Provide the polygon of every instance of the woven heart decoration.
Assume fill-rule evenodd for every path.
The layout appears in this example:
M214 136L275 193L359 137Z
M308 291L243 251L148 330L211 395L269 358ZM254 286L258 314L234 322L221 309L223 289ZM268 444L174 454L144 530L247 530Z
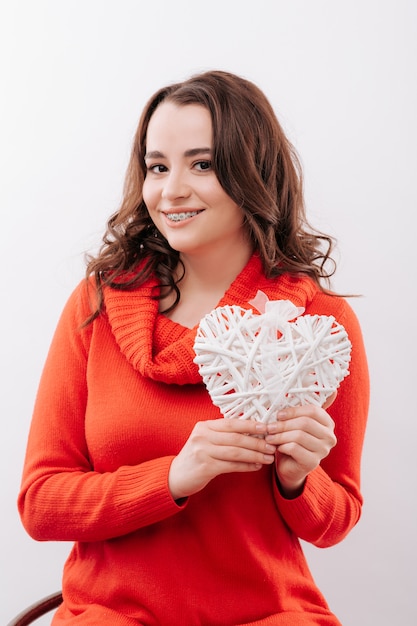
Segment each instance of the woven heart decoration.
M220 409L224 417L248 419L264 422L275 421L277 412L282 408L304 404L322 405L328 397L334 393L349 372L351 345L345 329L332 316L314 315L301 315L304 310L297 307L289 300L269 301L263 292L258 292L257 298L249 304L264 302L266 311L258 315L251 310L236 306L225 306L216 308L202 319L199 325L194 343L195 361L214 405Z

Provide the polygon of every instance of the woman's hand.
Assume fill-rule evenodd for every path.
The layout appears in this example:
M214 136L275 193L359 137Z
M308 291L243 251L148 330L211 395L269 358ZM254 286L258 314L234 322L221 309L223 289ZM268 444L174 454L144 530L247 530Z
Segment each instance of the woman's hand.
M217 475L234 472L250 472L259 470L262 466L273 463L275 458L276 446L263 438L267 433L267 425L248 420L234 419L217 419L197 423L181 451L172 462L168 480L169 488L174 499L178 499L189 496L201 490ZM260 435L260 437L248 436L249 435Z
M285 497L291 498L295 497L301 493L308 474L318 466L322 459L326 457L337 442L334 432L335 423L325 409L334 401L336 393L325 404L323 408L311 405L288 408L278 413L276 422L268 424L268 435L264 438L266 442L276 447L276 471L281 491Z

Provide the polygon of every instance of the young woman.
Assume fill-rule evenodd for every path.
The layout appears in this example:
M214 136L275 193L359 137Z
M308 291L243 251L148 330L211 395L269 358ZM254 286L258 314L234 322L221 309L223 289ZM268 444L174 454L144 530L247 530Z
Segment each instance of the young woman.
M360 462L368 405L368 373L361 332L356 318L346 300L325 290L332 240L310 229L304 214L301 177L297 158L264 94L252 83L226 72L212 71L159 90L147 104L140 120L127 173L124 197L119 211L110 218L100 253L89 261L86 277L70 297L59 322L42 375L30 432L19 503L23 525L34 539L75 542L63 574L63 603L53 619L54 626L74 624L139 626L340 625L313 581L300 546L300 538L323 548L340 542L357 522L361 513ZM308 314L333 315L346 329L353 347L349 373L329 410L310 405L282 410L271 425L238 419L222 419L200 377L193 348L198 323L213 307L234 304L246 309L260 288L270 300L289 299Z

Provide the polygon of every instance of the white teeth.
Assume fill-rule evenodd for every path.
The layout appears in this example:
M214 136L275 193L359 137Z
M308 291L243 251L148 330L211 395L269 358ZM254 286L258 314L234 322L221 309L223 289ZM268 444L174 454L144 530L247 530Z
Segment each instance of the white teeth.
M171 213L166 214L168 218L172 221L178 222L193 217L199 213L198 211L193 211L191 212Z

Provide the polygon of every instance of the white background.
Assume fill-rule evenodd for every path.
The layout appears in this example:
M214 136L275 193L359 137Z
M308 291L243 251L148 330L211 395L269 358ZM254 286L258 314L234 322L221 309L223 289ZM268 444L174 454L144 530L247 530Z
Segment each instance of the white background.
M83 253L98 246L107 218L118 206L133 135L143 105L156 88L203 70L216 68L234 71L256 82L267 94L304 164L307 207L312 223L338 237L340 264L334 286L338 291L364 294L351 302L361 321L368 353L372 384L372 402L363 460L364 511L360 523L341 545L325 550L306 547L312 570L331 606L345 626L411 626L417 624L416 579L416 366L416 308L417 288L415 256L417 145L417 3L413 0L256 0L211 0L199 3L182 0L35 0L2 0L0 5L1 349L1 412L0 623L6 623L18 610L38 597L60 588L60 574L70 544L36 543L22 530L15 506L34 397L45 357L61 308L84 272Z

